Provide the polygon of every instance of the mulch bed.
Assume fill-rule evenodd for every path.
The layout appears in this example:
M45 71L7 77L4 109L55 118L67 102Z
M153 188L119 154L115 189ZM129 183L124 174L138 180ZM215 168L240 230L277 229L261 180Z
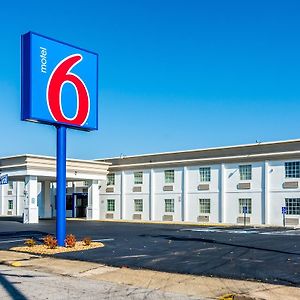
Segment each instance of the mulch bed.
M75 247L60 247L58 246L57 248L53 249L48 248L46 245L35 245L31 247L25 246L21 246L10 248L11 251L22 252L37 254L43 254L48 255L62 253L66 252L81 251L87 250L104 247L104 244L100 242L91 242L91 244L87 246L81 241L77 242L76 241Z

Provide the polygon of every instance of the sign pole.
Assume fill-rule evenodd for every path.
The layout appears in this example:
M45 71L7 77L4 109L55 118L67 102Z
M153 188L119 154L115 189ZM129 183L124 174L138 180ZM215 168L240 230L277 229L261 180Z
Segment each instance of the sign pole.
M57 175L56 182L57 187L56 208L56 235L59 246L65 246L66 226L66 126L57 126L57 160L56 171Z
M282 212L283 220L283 224L284 228L286 225L286 221L285 216L287 212L287 207L282 207Z

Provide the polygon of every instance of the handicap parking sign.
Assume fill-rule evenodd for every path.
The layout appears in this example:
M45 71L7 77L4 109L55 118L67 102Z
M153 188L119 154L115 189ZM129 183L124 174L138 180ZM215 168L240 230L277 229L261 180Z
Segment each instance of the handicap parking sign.
M247 206L243 207L243 214L246 214L247 212L247 207L245 207Z
M8 175L7 174L2 176L0 178L0 185L8 184Z
M282 207L282 214L286 214L287 212L287 207Z

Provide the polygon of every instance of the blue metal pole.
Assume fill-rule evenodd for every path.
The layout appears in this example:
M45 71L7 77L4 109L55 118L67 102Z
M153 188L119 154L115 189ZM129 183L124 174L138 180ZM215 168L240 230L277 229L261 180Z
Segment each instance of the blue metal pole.
M56 169L57 178L56 180L57 190L56 196L57 194L56 215L56 235L59 246L65 246L66 226L66 126L57 126L57 162Z

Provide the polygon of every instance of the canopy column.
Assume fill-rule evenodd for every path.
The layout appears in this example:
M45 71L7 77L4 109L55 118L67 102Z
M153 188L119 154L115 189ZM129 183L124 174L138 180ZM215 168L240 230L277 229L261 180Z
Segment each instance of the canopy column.
M87 219L96 220L100 219L99 218L99 191L98 180L89 180L88 193L88 200L87 215Z
M38 223L39 219L38 215L37 196L37 177L35 176L25 176L25 201L24 206L23 223Z

